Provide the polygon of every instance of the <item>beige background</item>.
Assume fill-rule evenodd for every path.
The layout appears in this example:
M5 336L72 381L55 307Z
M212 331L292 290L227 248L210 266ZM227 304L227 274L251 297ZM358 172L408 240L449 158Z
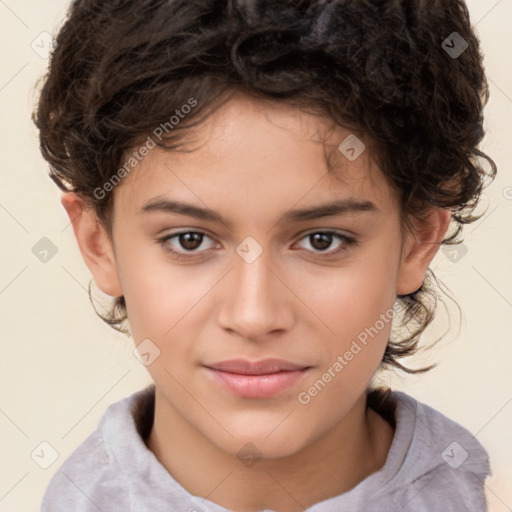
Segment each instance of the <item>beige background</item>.
M46 68L44 31L54 34L69 2L62 0L0 0L0 75L1 151L0 218L2 237L0 288L1 332L0 383L0 512L25 512L38 510L42 493L59 464L91 433L107 406L150 382L145 370L132 355L131 341L112 331L97 318L85 293L90 274L82 259L60 202L58 189L46 175L47 165L39 155L36 131L29 119L34 100L33 84ZM512 36L512 0L468 0L468 5L486 54L486 69L491 87L491 99L486 111L487 135L483 147L498 163L499 175L485 195L486 217L466 230L467 253L457 263L441 252L433 264L439 278L450 288L465 314L458 334L456 318L448 336L427 355L442 364L429 374L417 377L382 375L382 379L422 400L468 428L490 452L494 476L486 482L491 512L512 511L512 368L512 263L512 142L512 66L511 62ZM53 445L60 457L47 469L42 469L30 456L43 440ZM48 237L59 251L45 264L31 252L34 245L43 237ZM38 448L39 462L47 462L51 450Z

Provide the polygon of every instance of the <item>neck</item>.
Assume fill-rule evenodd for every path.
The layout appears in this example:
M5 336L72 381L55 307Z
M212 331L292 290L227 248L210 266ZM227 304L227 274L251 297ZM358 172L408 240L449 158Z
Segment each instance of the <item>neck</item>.
M268 508L278 511L302 510L319 502L346 492L384 465L394 434L393 427L378 414L366 406L366 394L361 396L344 419L305 447L287 457L276 459L262 458L249 467L244 465L237 456L220 449L187 422L156 389L154 422L147 443L149 448L177 482L193 495L203 497L228 509L254 511Z

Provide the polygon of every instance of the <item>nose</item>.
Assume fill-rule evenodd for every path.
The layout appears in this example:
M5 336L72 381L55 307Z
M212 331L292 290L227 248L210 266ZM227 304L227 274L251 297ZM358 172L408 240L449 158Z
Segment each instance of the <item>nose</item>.
M235 333L251 341L257 341L272 333L289 330L293 324L294 318L293 302L294 294L287 286L286 280L283 274L272 261L272 257L267 251L263 251L256 260L249 263L235 254L235 267L229 274L222 289L221 304L218 320L222 328Z

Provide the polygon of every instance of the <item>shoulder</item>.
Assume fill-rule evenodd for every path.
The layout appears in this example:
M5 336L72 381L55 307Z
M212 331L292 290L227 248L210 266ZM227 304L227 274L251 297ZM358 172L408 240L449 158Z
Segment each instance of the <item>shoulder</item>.
M397 430L394 442L398 445L402 445L403 463L395 476L390 483L389 489L395 496L395 502L399 502L403 512L425 510L465 511L470 510L485 511L484 481L491 474L488 453L474 435L461 425L429 406L402 392L392 392L396 407Z
M425 463L424 468L439 466L453 470L459 470L458 473L471 473L481 478L486 478L490 473L490 468L488 454L480 442L468 429L431 407L402 392L396 392L399 407L403 418L407 418L414 426L414 433L411 443L411 455L418 464L421 458Z
M117 509L127 511L131 509L129 502L128 481L125 470L122 451L118 450L119 446L132 447L138 444L143 444L133 420L132 409L143 392L138 392L109 406L100 421L96 429L62 464L50 481L42 500L41 512L56 512L73 510L75 512L96 512L100 510L112 510L114 502Z
M76 512L85 512L103 510L109 510L105 506L105 496L100 489L112 484L113 476L116 472L114 468L115 462L109 456L100 432L96 430L78 447L60 467L50 481L43 498L41 512L56 512L72 510ZM123 496L122 475L118 473L113 488Z

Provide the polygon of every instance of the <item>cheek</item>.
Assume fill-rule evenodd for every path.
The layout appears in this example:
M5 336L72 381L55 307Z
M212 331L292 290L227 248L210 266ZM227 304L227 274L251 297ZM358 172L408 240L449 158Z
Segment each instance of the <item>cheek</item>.
M302 285L307 292L308 302L315 311L320 311L319 315L325 323L336 334L330 333L334 338L342 341L357 335L360 331L373 325L380 316L393 306L396 296L396 283L397 275L396 254L391 252L387 253L381 253L382 257L371 257L362 258L350 265L335 271L328 269L323 278L317 275L314 284L303 281Z
M326 371L338 361L338 356L342 357L341 368L339 364L331 370L337 377L329 387L333 389L345 382L369 382L380 363L389 338L393 319L393 306L395 301L398 258L397 245L381 243L379 250L368 251L353 260L352 264L335 272L330 269L329 279L325 278L317 282L322 282L321 290L308 295L311 308L320 312L319 316L329 328L328 341L324 346L327 350L324 355L322 371ZM325 379L329 380L332 376L327 375ZM312 289L310 285L302 284Z
M149 338L162 341L173 336L174 332L178 331L187 320L188 315L194 314L196 310L201 308L201 300L207 291L211 289L215 283L214 277L194 266L178 266L159 248L142 251L134 250L122 253L123 257L119 262L119 268L122 286L132 333L135 341L145 338Z
M352 405L368 386L379 366L390 335L394 312L393 307L395 296L393 279L397 275L393 265L385 265L377 259L371 264L351 267L349 272L339 274L335 283L329 282L322 294L323 310L322 319L335 334L331 334L323 345L325 349L320 366L297 397L300 404L306 405L310 414L305 419L306 424L311 419L310 429L314 431L317 427L311 418L324 417L334 424Z

